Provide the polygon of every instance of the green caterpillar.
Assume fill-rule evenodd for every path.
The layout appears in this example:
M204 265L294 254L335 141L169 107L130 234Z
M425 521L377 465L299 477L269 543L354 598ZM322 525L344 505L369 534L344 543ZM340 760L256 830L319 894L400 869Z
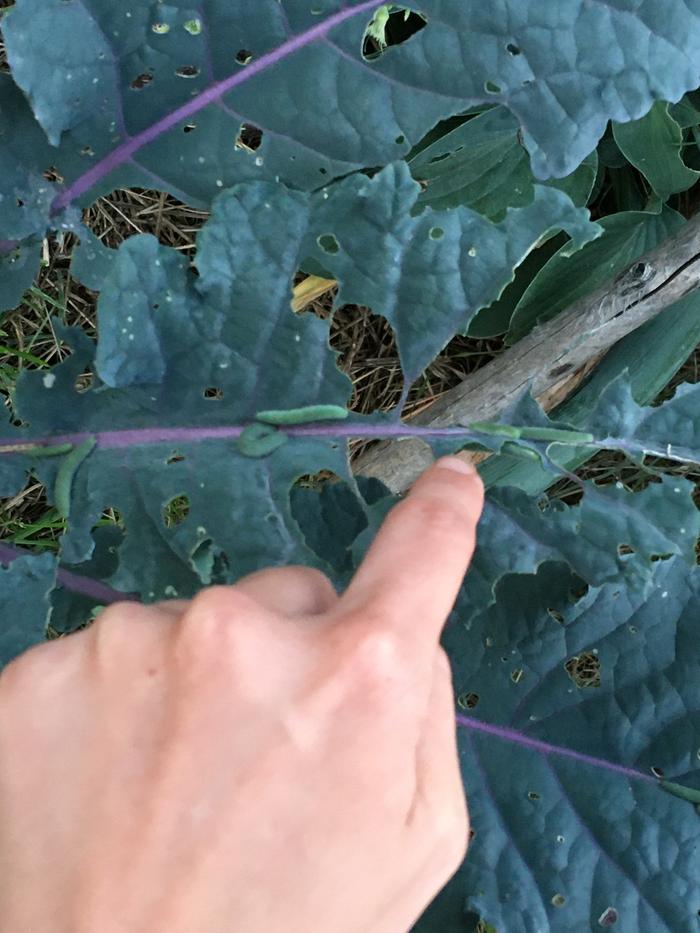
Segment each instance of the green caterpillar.
M0 447L0 453L15 453L37 458L42 458L62 455L70 452L73 448L73 444L68 443L54 446L34 445L16 445Z
M669 793L691 803L695 804L700 814L700 789L689 788L673 782L662 780L660 783L661 787Z
M594 436L588 433L568 430L544 427L523 427L485 422L474 422L468 425L470 430L492 436L499 436L509 438L514 440L525 439L573 444L589 444L594 443Z
M533 449L521 446L512 441L506 441L501 448L501 453L505 454L517 459L528 461L534 461L541 462L541 456Z
M266 410L258 412L255 417L257 421L273 425L295 425L328 420L341 420L348 417L348 411L344 407L328 404L316 405L284 410Z
M261 458L267 456L287 442L288 436L269 425L254 423L245 428L237 440L236 445L239 453L246 457L253 458Z
M97 443L96 438L90 437L76 447L68 445L69 451L60 466L57 473L54 490L54 501L56 509L62 517L67 518L69 514L72 484L76 471L83 462L92 451Z

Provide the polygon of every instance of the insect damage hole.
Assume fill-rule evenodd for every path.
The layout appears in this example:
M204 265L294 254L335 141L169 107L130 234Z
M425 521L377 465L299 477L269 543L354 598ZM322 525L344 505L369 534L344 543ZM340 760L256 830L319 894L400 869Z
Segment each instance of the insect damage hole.
M224 396L224 390L219 387L206 387L203 392L203 396L205 399L216 400L223 400Z
M252 60L254 56L252 52L244 48L238 50L235 56L236 63L242 66L248 65Z
M602 927L609 927L615 925L619 918L619 913L614 907L610 906L602 913L598 919L598 925Z
M480 698L478 694L471 692L466 692L461 694L457 698L457 705L462 709L474 709L478 704Z
M362 55L367 60L374 60L383 54L388 47L400 45L425 28L429 19L422 13L399 7L390 10L387 4L377 10L365 31L362 44Z
M263 131L258 127L250 123L243 123L240 128L235 143L235 148L244 150L250 152L254 152L260 147L263 137Z
M163 522L166 528L171 528L179 526L188 516L190 509L190 503L189 499L186 495L182 494L170 499L163 507Z
M178 67L175 72L178 77L189 78L194 78L198 77L200 73L200 69L197 65L187 64Z
M74 388L77 393L81 394L90 390L93 385L94 379L94 375L91 370L87 369L75 379Z
M600 687L601 683L600 668L601 667L599 658L591 652L585 652L571 658L565 663L564 667L568 675L578 688L582 689L591 687L595 688Z
M336 254L340 251L340 246L336 237L332 234L323 234L317 238L317 243L323 251L329 254Z
M53 165L42 171L42 176L51 183L60 184L64 182L64 177L56 167Z
M144 71L133 78L129 85L132 90L140 90L151 84L154 78L154 75L152 71Z

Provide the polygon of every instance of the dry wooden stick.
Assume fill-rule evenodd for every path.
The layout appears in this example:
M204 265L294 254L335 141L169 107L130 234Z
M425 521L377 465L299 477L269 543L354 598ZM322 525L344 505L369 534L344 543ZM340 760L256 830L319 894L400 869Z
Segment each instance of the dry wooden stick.
M591 294L581 299L549 321L537 327L513 347L445 393L410 422L427 426L446 426L478 420L492 420L528 388L546 409L552 408L576 387L595 364L613 344L700 286L700 215L696 215L678 233ZM414 438L381 442L362 455L355 465L355 472L379 478L394 492L403 492L433 460L428 444Z

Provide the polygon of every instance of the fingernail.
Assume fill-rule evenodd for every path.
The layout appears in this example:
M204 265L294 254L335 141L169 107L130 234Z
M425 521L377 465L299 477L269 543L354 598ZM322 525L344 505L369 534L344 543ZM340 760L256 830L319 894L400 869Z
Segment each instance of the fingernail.
M436 466L454 471L460 473L468 475L472 475L476 473L476 468L473 463L454 456L442 457L437 461Z

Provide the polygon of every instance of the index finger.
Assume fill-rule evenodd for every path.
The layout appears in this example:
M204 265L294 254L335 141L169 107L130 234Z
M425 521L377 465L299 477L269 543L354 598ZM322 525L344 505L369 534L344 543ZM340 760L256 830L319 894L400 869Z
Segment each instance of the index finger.
M448 615L452 608L473 554L476 538L476 527L483 508L484 491L481 480L474 466L456 457L444 457L432 466L417 480L407 497L393 508L382 525L363 562L340 602L340 608L361 613L364 609L375 622L379 618L383 624L422 646L437 642Z

